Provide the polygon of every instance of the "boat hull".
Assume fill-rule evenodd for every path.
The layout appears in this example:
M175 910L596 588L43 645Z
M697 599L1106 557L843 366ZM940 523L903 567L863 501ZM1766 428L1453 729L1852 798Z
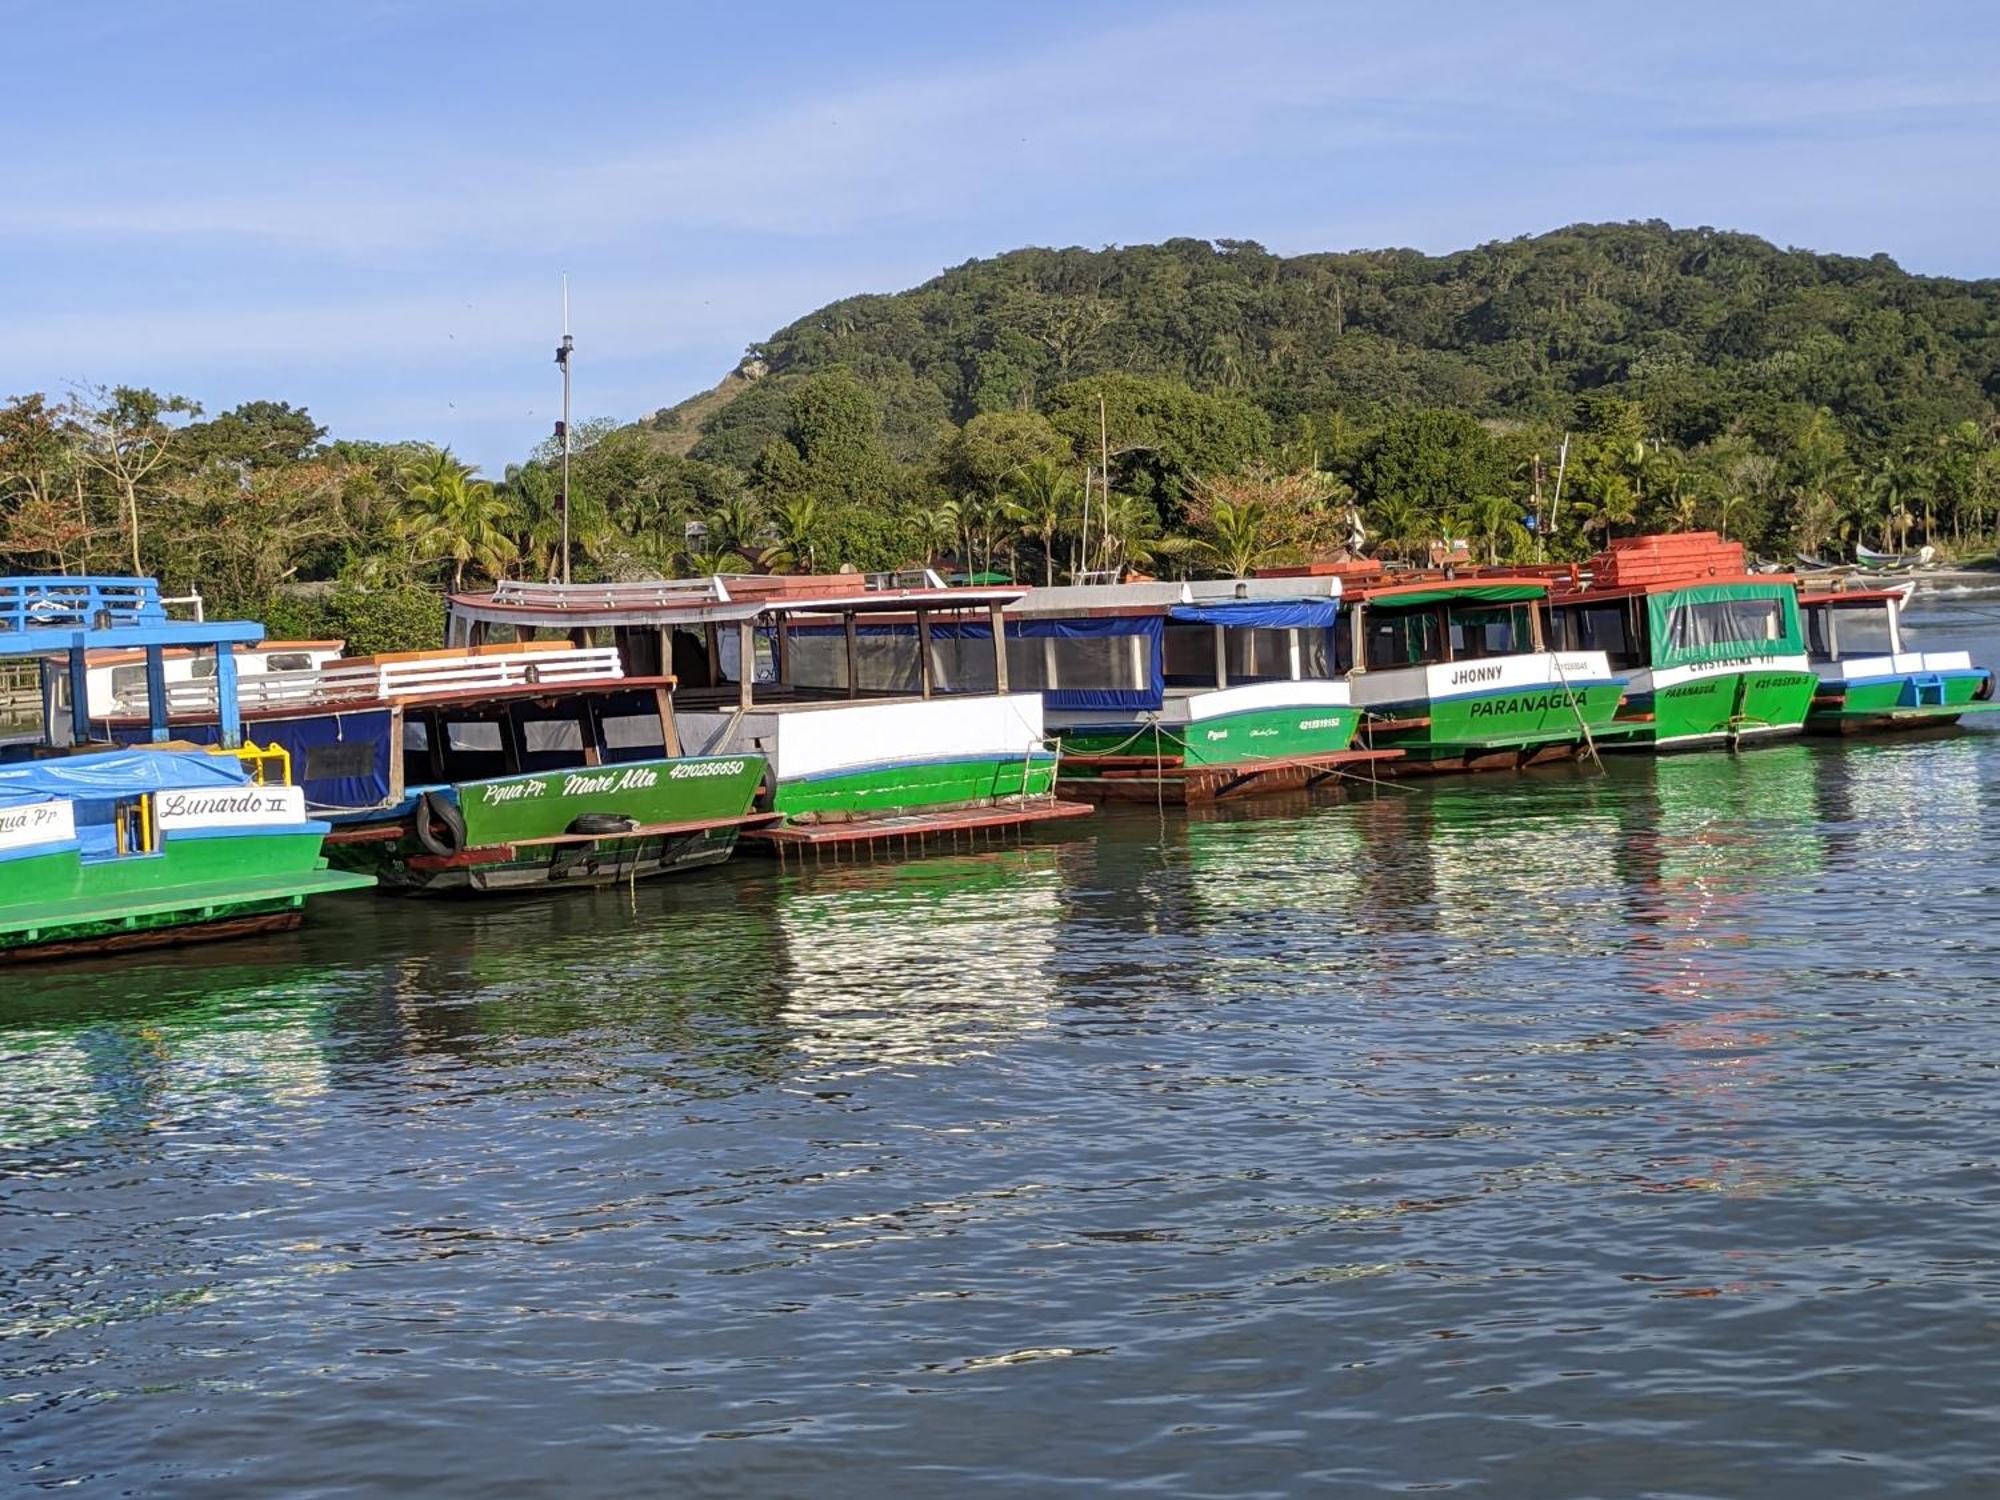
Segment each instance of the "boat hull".
M1981 698L1991 678L1985 670L1974 669L1856 679L1822 679L1806 720L1806 731L1816 735L1905 733L1949 729L1968 713L1981 713L2000 708L2000 704Z
M1360 718L1359 710L1347 704L1313 703L1285 707L1248 709L1214 715L1179 724L1151 722L1142 714L1134 714L1130 722L1115 724L1089 722L1051 727L1062 747L1064 776L1080 777L1090 774L1089 758L1149 756L1165 760L1178 759L1185 765L1223 768L1252 765L1256 762L1334 754L1350 749Z
M1644 674L1636 681L1625 708L1603 740L1603 748L1644 752L1703 749L1725 745L1763 743L1802 733L1818 680L1811 670L1780 664L1765 667L1687 668Z
M892 762L779 780L772 796L772 809L790 818L860 817L988 806L1003 800L1049 795L1054 789L1057 759L1051 752L1033 751L1020 754L973 755Z
M1389 768L1394 774L1416 771L1503 769L1575 757L1583 747L1586 726L1593 737L1609 728L1624 696L1624 682L1611 679L1550 684L1468 695L1408 700L1374 705L1370 711L1381 728L1364 728L1364 739L1374 747L1401 749L1404 757Z
M74 849L13 859L4 863L6 899L0 906L0 961L10 962L201 942L297 926L309 896L368 886L368 879L329 868L322 856L319 827L281 833L237 833L221 837L167 837L156 855L85 861Z
M661 759L507 777L430 789L431 806L421 800L391 817L363 817L343 822L327 840L327 858L340 868L373 875L383 890L414 895L517 893L544 889L621 884L719 863L730 857L742 827L760 820L752 808L767 766L758 754ZM625 818L631 830L606 834L574 831L579 819ZM463 834L434 812L454 810Z

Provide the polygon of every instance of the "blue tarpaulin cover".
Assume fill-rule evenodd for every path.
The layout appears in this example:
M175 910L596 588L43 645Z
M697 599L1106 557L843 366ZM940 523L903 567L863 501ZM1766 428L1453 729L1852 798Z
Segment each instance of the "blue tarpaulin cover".
M1232 628L1281 629L1333 628L1337 621L1341 602L1335 599L1307 599L1303 600L1234 600L1175 605L1168 612L1175 621L1217 625Z
M113 800L166 790L239 786L249 782L249 775L237 758L194 752L154 751L112 751L0 766L0 801L16 804L60 798L93 801Z

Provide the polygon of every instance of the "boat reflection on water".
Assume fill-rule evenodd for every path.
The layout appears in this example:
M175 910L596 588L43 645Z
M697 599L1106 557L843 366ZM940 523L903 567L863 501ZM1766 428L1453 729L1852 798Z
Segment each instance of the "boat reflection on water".
M1813 934L1798 913L1828 865L1828 849L1816 787L1817 747L1791 743L1737 756L1666 757L1653 763L1650 794L1632 799L1619 854L1630 900L1626 970L1633 991L1654 1001L1656 1018L1637 1035L1649 1065L1645 1084L1658 1092L1663 1147L1650 1158L1643 1185L1650 1192L1697 1191L1756 1197L1793 1186L1806 1169L1800 1149L1771 1132L1765 1095L1794 1081L1774 1058L1791 1055L1786 1043L1811 1014L1798 1003L1809 982ZM1755 1257L1737 1249L1709 1273L1727 1290L1754 1279Z
M1749 944L1752 930L1768 933L1774 921L1782 923L1787 897L1824 869L1827 853L1816 788L1815 747L1790 743L1739 756L1696 755L1661 758L1653 768L1650 793L1630 800L1618 855L1630 902L1632 972L1639 988L1662 996L1699 999L1727 993L1763 995L1777 976L1768 970L1746 973L1729 955Z
M20 1154L90 1133L116 1134L130 1142L164 1126L309 1103L330 1086L326 1039L332 1007L325 969L314 964L182 964L171 966L102 966L101 992L80 1005L75 988L92 977L71 972L59 983L0 997L0 1147L19 1170Z
M1846 757L1821 756L1817 790L1831 860L1860 873L1878 888L1876 920L1900 908L1910 913L1923 909L1926 870L1942 857L1961 858L1977 852L1986 840L1979 738L1986 730L1963 730L1947 738L1902 742L1891 740L1851 743Z
M1424 836L1438 935L1477 946L1467 959L1482 963L1492 955L1547 961L1606 953L1622 938L1612 930L1623 921L1616 858L1619 828L1615 804L1619 787L1589 767L1557 766L1522 777L1505 807L1484 787L1452 787L1434 798Z
M1055 977L1065 912L1065 844L1027 844L1006 851L839 868L772 879L769 900L778 945L777 972L764 982L778 996L790 1074L808 1084L895 1068L948 1065L986 1054L1047 1027L1059 1002Z

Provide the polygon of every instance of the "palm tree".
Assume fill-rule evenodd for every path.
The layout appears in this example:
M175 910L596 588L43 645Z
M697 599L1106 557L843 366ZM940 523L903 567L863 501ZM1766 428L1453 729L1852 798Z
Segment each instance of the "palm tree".
M531 571L552 582L561 576L563 526L561 494L556 475L542 464L509 465L500 488L513 505L517 516L517 547ZM569 538L572 550L599 563L610 553L616 530L602 501L590 494L580 494L573 488L570 495Z
M1268 518L1263 506L1253 499L1236 502L1218 499L1208 509L1205 519L1205 535L1195 541L1193 549L1211 558L1219 569L1232 578L1247 577L1263 563L1274 560L1286 550L1280 541L1272 536Z
M1053 458L1041 457L1015 468L1003 483L1006 513L1021 535L1037 538L1042 550L1045 586L1054 583L1055 539L1079 507L1082 491L1076 476Z
M775 548L767 554L767 563L775 571L790 572L802 570L809 573L815 570L821 511L817 498L808 494L798 493L779 500L771 516L771 528L776 538Z
M1407 559L1409 545L1421 538L1429 528L1417 503L1402 495L1389 495L1377 499L1366 508L1366 521L1378 539L1383 550L1394 557Z
M432 449L404 468L402 504L393 527L419 564L450 562L454 590L462 588L468 567L475 566L488 577L498 578L520 554L511 532L518 513L490 482L475 479L475 470L458 462L448 449Z
M1489 563L1496 565L1503 561L1503 553L1510 558L1526 548L1531 539L1526 528L1522 523L1520 503L1506 496L1486 496L1475 502L1473 529L1484 543Z
M708 541L714 550L743 554L757 550L768 531L761 509L747 493L739 491L729 495L705 517Z
M1159 557L1185 553L1195 545L1189 538L1162 536L1158 514L1152 502L1137 496L1114 492L1105 501L1102 516L1102 560L1107 569L1118 571L1128 567L1142 567Z

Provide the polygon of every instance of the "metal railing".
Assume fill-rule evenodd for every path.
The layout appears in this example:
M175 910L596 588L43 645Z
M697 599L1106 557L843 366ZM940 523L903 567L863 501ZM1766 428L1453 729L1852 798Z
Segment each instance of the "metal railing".
M61 630L98 629L166 623L168 618L156 581L146 577L59 577L0 577L0 634L21 633L42 629Z
M497 583L491 596L494 604L563 609L632 608L730 602L730 595L721 576L699 578L615 583L568 584L515 581Z
M624 675L615 647L552 649L543 648L518 651L430 655L404 660L333 662L321 668L246 676L239 680L239 705L246 712L373 702L532 686L621 679ZM176 715L212 712L216 704L216 686L213 678L168 685L169 710Z

